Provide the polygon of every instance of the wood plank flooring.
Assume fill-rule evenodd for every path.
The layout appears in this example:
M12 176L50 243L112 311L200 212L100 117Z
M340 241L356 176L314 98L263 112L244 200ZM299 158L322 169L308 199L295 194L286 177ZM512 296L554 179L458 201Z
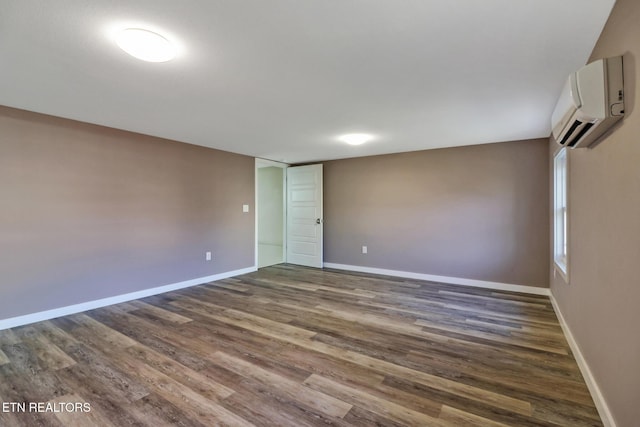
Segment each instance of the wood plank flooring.
M0 412L0 426L326 426L602 426L596 410L547 297L353 273L280 265L238 277L0 332L0 402L88 403L91 412Z

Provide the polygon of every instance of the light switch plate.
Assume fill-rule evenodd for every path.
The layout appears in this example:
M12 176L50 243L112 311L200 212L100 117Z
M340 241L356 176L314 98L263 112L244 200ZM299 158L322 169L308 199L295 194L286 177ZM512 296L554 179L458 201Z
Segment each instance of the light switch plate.
M243 212L245 213L249 212L249 205L247 204L243 204Z

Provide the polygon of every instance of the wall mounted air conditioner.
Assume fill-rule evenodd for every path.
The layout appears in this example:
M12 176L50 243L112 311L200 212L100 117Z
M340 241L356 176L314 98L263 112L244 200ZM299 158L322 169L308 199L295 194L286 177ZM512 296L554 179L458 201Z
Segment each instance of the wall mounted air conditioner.
M603 59L588 64L576 72L571 74L567 80L552 115L552 135L560 145L574 148L587 147L595 142L607 130L624 115L623 70L621 56Z

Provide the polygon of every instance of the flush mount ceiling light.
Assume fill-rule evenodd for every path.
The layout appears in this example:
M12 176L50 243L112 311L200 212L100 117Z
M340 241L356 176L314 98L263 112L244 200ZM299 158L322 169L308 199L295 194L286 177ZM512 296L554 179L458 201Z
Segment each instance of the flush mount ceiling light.
M356 133L352 134L348 134L342 135L337 138L339 141L344 142L351 145L360 145L370 141L375 138L373 135L361 133Z
M166 38L161 35L151 31L140 28L127 28L117 33L116 38L117 45L127 53L141 60L151 62L165 62L174 58L176 54L176 49Z

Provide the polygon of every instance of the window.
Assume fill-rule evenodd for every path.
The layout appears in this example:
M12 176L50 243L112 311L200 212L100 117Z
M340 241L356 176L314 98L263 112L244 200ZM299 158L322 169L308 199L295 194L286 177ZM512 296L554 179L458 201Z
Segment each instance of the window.
M567 159L566 148L562 148L554 157L554 261L556 267L567 281L568 278L568 260L567 239L568 235L567 212Z

